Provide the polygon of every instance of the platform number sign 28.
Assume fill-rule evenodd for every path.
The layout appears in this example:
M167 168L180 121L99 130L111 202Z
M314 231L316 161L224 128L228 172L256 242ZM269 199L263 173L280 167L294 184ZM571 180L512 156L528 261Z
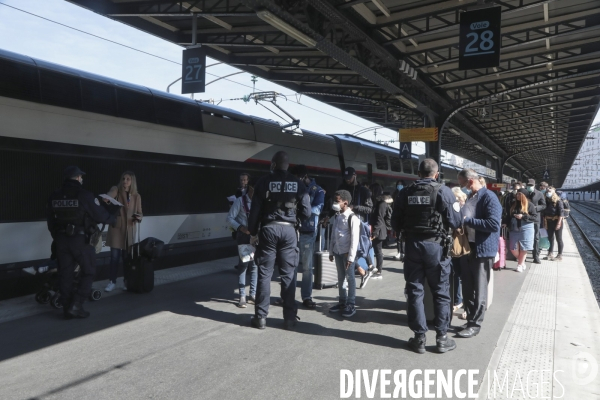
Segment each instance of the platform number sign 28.
M193 48L189 49L183 50L182 68L182 94L195 93L201 93L205 91L205 77L206 57L205 48Z
M501 43L501 7L491 7L488 8L465 12L461 14L460 21L459 58L459 70L466 70L495 67L499 66Z

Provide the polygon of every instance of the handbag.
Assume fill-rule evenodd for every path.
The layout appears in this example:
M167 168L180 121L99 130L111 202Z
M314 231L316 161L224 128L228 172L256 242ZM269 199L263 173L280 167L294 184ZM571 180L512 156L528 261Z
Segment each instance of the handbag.
M464 228L459 228L453 231L453 238L452 247L450 253L451 257L456 258L461 257L470 253L471 251L467 235Z

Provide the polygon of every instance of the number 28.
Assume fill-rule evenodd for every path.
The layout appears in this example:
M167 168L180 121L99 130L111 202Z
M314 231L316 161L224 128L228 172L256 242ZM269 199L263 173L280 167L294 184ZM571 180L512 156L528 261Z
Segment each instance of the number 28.
M465 48L465 52L476 52L480 49L484 51L489 51L494 45L493 39L493 32L490 30L486 30L481 33L481 42L479 45L479 49L475 47L471 47L478 42L479 38L479 34L476 32L472 32L466 35L468 39L469 38L473 38Z

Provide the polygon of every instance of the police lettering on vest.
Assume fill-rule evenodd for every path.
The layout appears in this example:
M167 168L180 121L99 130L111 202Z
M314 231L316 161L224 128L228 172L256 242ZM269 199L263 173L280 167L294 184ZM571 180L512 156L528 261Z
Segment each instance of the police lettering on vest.
M429 183L421 183L412 185L406 189L406 202L407 206L404 209L404 231L409 234L411 233L420 235L437 236L444 233L441 214L436 209L436 203L441 184L434 182Z
M298 186L297 182L284 182L278 181L280 182L270 182L269 185L269 191L272 192L296 193L298 192ZM282 183L283 185L283 191L282 188Z
M79 207L79 203L78 200L69 199L67 200L53 200L52 203L52 207L55 208L75 208Z

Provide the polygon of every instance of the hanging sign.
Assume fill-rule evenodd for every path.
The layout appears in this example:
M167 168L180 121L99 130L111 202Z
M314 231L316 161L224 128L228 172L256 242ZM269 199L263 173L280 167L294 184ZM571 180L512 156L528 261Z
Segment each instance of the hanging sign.
M206 56L205 48L197 48L187 49L183 50L182 69L182 94L197 93L203 93L205 90L205 78Z
M400 142L400 159L411 159L412 149L412 143L410 142Z
M484 68L498 67L500 60L500 51L502 43L501 36L501 7L491 7L489 8L463 12L460 17L459 50L459 70L470 70Z
M403 129L399 129L399 142L415 142L419 141L426 142L433 142L438 140L438 128L437 127L433 128L419 128Z
M543 174L543 180L545 181L550 180L550 177L548 169L546 169Z

